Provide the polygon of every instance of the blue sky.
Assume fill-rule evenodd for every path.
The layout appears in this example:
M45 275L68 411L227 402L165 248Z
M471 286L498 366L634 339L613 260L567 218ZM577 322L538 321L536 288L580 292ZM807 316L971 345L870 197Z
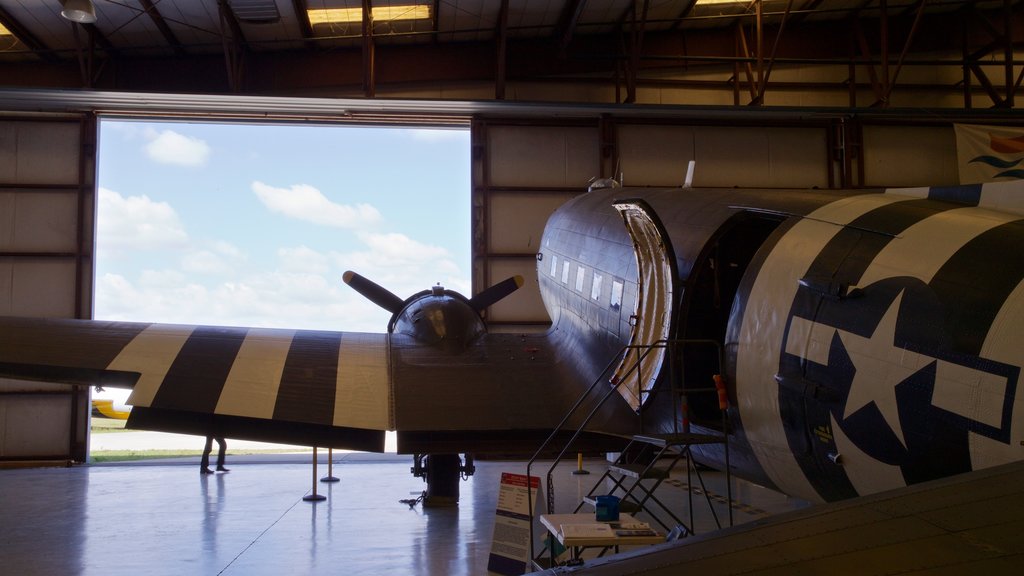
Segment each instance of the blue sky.
M470 291L470 151L468 130L435 130L325 126L182 123L103 120L101 127L95 305L95 318L197 324L307 328L383 333L390 316L342 284L342 272L352 268L404 298L437 283L468 295Z

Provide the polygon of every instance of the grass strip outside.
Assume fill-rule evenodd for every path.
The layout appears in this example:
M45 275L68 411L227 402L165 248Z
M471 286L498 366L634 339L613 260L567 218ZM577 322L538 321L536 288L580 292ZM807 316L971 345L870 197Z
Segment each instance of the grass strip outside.
M177 450L173 449L161 450L120 450L94 451L90 454L92 462L115 462L170 458L193 457L201 456L202 450ZM286 454L293 453L312 453L312 448L303 450L253 449L231 450L225 455L229 458L233 456L248 455Z

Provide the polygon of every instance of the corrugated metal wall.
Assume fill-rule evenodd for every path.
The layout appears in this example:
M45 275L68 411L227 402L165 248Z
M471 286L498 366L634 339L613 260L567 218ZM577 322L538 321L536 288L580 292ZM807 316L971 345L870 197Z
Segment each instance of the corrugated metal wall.
M543 330L548 320L537 289L535 256L546 219L564 201L586 190L590 178L620 176L626 186L682 186L689 161L696 160L693 187L819 188L940 185L957 183L955 144L951 125L917 126L893 124L865 125L842 118L813 119L800 122L758 123L752 114L746 122L706 119L697 122L670 118L600 118L539 121L535 118L476 117L473 124L474 289L478 291L515 273L525 276L526 287L489 310L488 321L494 330Z
M94 201L96 122L89 116L0 116L0 314L37 317L71 317L86 318L91 316L94 231ZM88 398L87 389L41 383L0 380L0 460L84 460L87 454Z

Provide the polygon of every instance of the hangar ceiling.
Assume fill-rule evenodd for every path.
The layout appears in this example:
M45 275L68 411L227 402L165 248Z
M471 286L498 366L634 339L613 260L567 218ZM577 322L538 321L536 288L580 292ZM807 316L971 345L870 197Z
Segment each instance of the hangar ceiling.
M0 82L7 87L56 88L304 96L438 98L629 103L884 107L914 105L914 101L898 101L899 94L929 95L923 105L970 108L1012 108L1022 75L1013 52L1024 39L1024 2L1017 0L357 0L94 0L96 22L77 25L61 17L61 0L0 0ZM779 92L828 93L831 98L772 98ZM667 90L689 90L698 96L668 96Z

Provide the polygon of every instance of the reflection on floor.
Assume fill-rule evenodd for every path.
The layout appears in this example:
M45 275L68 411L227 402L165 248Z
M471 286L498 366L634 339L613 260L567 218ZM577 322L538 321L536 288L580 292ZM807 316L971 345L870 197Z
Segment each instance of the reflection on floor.
M0 470L0 555L3 574L72 574L114 576L121 574L366 574L485 575L501 472L525 473L525 462L477 461L477 475L462 483L459 507L425 509L399 502L422 492L424 483L410 474L410 456L345 454L335 455L334 474L341 482L316 484L327 500L313 504L302 499L311 489L313 477L308 457L229 456L230 473L200 476L197 459L43 469ZM733 480L734 517L737 524L805 505L764 488ZM560 467L554 471L557 512L570 512L604 469L605 461L594 459L584 463L591 476L572 475L573 466ZM720 518L727 518L722 475L711 472L705 474L706 489ZM694 500L698 533L714 528L714 522L703 501ZM660 491L682 506L686 472ZM534 474L546 474L547 465L534 467ZM317 476L326 476L326 466L321 462Z

